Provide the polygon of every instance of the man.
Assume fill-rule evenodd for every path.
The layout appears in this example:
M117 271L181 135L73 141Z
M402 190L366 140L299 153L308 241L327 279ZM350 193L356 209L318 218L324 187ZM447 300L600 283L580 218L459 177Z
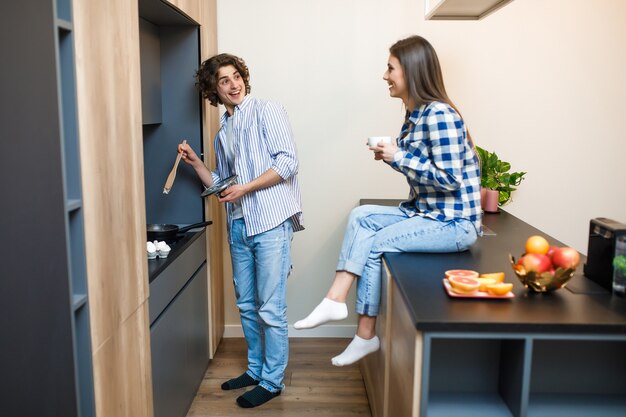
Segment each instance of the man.
M184 161L193 167L206 187L235 174L239 177L236 184L219 193L219 201L226 204L228 232L237 305L248 348L248 368L245 373L224 383L221 389L228 390L252 386L256 387L237 398L237 403L244 408L256 407L279 395L284 387L283 379L288 360L288 329L286 313L286 283L291 267L290 248L293 232L303 230L300 192L297 178L298 162L290 125L285 110L278 104L250 97L249 72L243 60L230 54L219 54L203 62L196 75L197 85L205 98L214 106L221 104L227 109L221 118L221 127L215 138L216 170L211 172L187 144L180 144L178 149Z

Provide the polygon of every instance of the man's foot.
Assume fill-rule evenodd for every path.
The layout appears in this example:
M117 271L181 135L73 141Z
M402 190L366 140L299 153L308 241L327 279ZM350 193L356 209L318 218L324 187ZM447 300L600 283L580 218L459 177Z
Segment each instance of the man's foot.
M363 339L356 335L354 338L344 351L339 355L331 359L331 361L334 366L344 366L352 364L369 354L374 352L379 349L380 345L379 339L376 335L371 339Z
M298 321L294 324L294 328L299 330L313 328L329 321L345 319L348 315L347 307L345 303L334 301L328 298L324 298L320 304L304 319Z
M228 380L221 385L222 390L230 390L237 389L250 386L257 385L260 383L253 378L246 372L238 377Z
M261 386L258 386L253 389L245 393L236 399L237 403L240 407L247 408L251 408L259 406L280 395L281 391L274 392L269 391Z

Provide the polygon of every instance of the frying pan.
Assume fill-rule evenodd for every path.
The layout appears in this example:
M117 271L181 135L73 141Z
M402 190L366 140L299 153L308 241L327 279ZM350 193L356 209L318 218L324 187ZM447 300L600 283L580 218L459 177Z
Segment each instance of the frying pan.
M147 224L147 237L148 241L154 241L154 240L170 242L176 239L177 233L182 233L195 228L205 226L212 224L212 221L206 221L204 222L196 223L188 226L180 227L174 224Z

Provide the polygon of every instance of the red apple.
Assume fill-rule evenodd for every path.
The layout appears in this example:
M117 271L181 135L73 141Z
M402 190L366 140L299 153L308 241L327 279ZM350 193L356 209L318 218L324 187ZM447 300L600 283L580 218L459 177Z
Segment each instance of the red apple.
M580 256L578 252L574 249L570 247L562 247L555 250L552 258L552 262L555 267L559 267L565 269L575 269L578 265L580 260Z
M548 252L545 254L552 259L554 252L558 249L560 249L556 246L550 246Z
M533 271L538 273L542 273L551 269L552 268L552 264L549 257L544 254L539 254L531 253L523 256L522 259L522 264L526 271Z

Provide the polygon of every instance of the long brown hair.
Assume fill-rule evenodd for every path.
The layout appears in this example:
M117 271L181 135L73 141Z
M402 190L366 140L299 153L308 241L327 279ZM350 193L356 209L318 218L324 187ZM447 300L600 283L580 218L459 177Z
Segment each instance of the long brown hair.
M417 106L435 101L443 102L449 105L462 117L460 112L448 96L445 88L439 60L433 47L427 40L420 36L416 35L398 41L389 48L390 54L398 59L403 69L410 97ZM472 147L474 147L473 141L467 129L467 137ZM414 109L406 109L410 112Z

